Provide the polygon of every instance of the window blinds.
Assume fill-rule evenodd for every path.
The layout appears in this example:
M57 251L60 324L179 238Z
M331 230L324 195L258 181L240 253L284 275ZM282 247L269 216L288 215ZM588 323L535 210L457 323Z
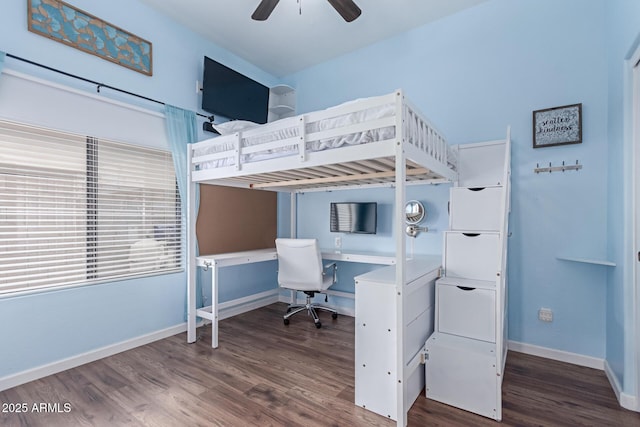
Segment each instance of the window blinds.
M179 271L182 267L181 221L180 206L171 154L166 151L103 140L9 122L0 121L0 293L93 283L139 275Z

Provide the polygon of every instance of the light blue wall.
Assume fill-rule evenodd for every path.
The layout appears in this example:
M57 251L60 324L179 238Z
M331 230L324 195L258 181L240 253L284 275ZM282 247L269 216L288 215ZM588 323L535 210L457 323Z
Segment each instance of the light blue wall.
M507 124L512 126L513 208L511 218L512 237L509 243L509 323L511 340L601 358L605 356L607 268L556 260L557 254L605 258L607 253L607 70L604 19L606 0L493 0L466 11L289 76L285 79L297 88L299 111L309 111L352 99L386 93L399 87L444 133L453 144L505 138ZM532 110L574 103L583 103L583 143L579 145L532 149ZM532 172L535 166L577 161L585 166L580 172L537 175ZM326 211L327 197L309 194L302 209ZM552 308L555 316L552 324L537 321L537 310L542 307ZM426 187L423 193L441 207L445 198ZM326 225L316 227L322 232Z
M640 2L633 0L617 0L609 4L606 16L607 22L609 79L608 124L609 158L608 179L608 203L609 213L607 226L609 237L609 257L620 267L609 270L607 301L607 361L626 393L633 395L637 393L636 377L638 368L635 361L634 348L634 333L637 333L633 312L634 285L632 271L633 238L631 210L631 182L633 178L631 167L632 143L629 132L631 123L622 121L630 109L630 83L629 74L630 64L625 63L638 43L640 35Z
M0 378L81 354L136 337L178 325L184 321L184 309L186 302L184 274L170 274L84 287L0 300L0 334L3 350L0 354Z
M331 192L305 193L298 196L298 237L305 238L317 238L322 248L333 248L335 237L341 237L342 250L373 251L394 253L395 249L395 240L392 232L395 219L393 214L394 198L394 188L374 188ZM411 186L407 187L407 200L420 200L424 205L427 212L427 218L419 225L428 227L430 231L426 233L421 233L414 239L408 239L407 249L410 253L412 243L416 254L442 254L442 231L447 229L448 225L447 203L449 198L450 184L434 185ZM372 235L340 233L330 232L329 219L329 207L331 202L377 202L377 233Z
M186 274L179 273L20 297L0 299L0 337L3 349L0 353L0 378L183 323L185 318ZM152 42L153 46L153 76L149 77L27 31L26 1L3 1L0 14L0 50L81 76L184 108L199 111L200 98L195 91L195 81L202 78L202 63L205 55L220 61L269 86L280 82L251 64L208 42L137 1L121 0L102 2L74 0L75 6ZM225 273L230 285L240 285L232 289L221 289L220 302L254 292L241 284L245 280L256 280L258 291L275 285L275 273L265 274L262 266L241 272L231 271ZM7 58L6 67L93 92L96 88ZM104 88L101 94L161 112L160 106L109 92ZM33 118L26 116L23 121L30 122ZM210 292L204 291L210 300Z

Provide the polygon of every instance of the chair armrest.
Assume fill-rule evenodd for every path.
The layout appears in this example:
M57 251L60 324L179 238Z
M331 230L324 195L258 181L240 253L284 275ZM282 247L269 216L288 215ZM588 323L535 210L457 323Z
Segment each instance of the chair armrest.
M328 264L327 263L324 267L324 270L326 270L332 267L333 269L333 283L335 284L337 280L337 266L336 262L332 262ZM325 274L325 272L322 273Z

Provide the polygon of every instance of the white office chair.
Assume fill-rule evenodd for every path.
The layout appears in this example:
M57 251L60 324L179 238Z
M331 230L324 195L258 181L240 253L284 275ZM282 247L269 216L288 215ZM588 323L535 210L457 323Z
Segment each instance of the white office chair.
M278 259L278 283L280 287L296 291L303 291L306 295L306 304L290 304L284 317L284 324L288 326L290 317L306 309L312 317L317 328L321 328L321 323L316 312L319 309L331 312L333 320L338 317L335 309L311 302L316 293L321 293L336 283L336 271L337 267L335 263L329 264L323 268L321 255L316 239L285 239L279 238L275 240ZM332 274L326 276L325 269L333 268Z

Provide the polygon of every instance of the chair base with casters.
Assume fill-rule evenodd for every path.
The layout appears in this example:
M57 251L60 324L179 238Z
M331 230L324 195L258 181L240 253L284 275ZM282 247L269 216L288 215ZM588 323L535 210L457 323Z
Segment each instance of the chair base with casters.
M336 319L338 315L337 310L317 303L312 303L311 300L315 295L315 291L303 291L306 295L306 304L288 304L287 313L283 317L285 326L289 324L289 318L303 311L307 310L309 315L313 318L316 328L321 328L322 325L318 316L316 310L323 310L332 313L332 318Z

